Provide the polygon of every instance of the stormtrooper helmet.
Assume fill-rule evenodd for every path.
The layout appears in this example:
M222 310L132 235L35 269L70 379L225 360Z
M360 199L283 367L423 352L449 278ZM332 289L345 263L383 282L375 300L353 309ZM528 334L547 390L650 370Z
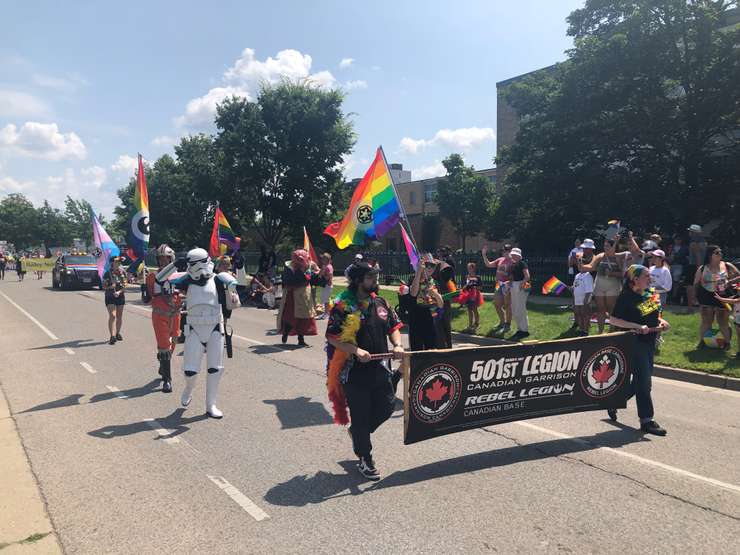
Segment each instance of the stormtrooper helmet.
M187 272L192 280L208 279L213 276L214 265L206 250L201 248L196 248L187 252Z

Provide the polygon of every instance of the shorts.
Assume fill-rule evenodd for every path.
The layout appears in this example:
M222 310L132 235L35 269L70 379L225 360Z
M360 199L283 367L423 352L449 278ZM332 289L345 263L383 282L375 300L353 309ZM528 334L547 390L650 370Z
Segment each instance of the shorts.
M497 288L494 294L495 295L497 295L504 296L510 292L510 285L506 282L498 281L496 282Z
M123 293L116 298L112 293L105 292L105 306L110 305L121 306L125 305L125 294Z
M696 286L696 296L698 303L702 306L727 310L727 305L718 300L714 297L714 293L707 290L700 284Z
M331 284L327 286L321 288L321 303L325 305L328 304L331 297L332 288Z
M584 306L585 304L585 299L587 295L593 296L593 293L586 293L579 291L574 291L574 305L577 306Z
M622 287L621 281L617 278L600 275L597 275L594 285L593 295L596 296L618 297L621 291Z

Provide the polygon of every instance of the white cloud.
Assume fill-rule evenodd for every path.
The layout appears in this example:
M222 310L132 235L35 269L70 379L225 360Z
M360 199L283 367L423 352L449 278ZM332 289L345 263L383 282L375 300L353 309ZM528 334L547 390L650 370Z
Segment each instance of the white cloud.
M106 181L107 177L107 173L105 169L99 166L90 166L92 167L85 168L81 170L80 174L94 186L100 188Z
M29 181L23 182L19 181L12 177L6 176L0 178L0 194L7 194L23 192L33 186L33 182Z
M232 95L242 97L252 101L256 98L262 84L273 85L285 79L292 81L308 81L322 88L334 88L337 84L335 77L327 70L311 73L312 60L311 56L292 49L282 50L274 57L269 57L263 61L257 59L253 49L246 48L231 68L224 73L221 85L210 89L205 95L190 100L186 106L185 113L174 120L176 126L180 128L203 128L213 124L213 118L216 112L216 105Z
M347 69L353 66L355 60L352 58L344 58L340 61L339 65L339 69Z
M455 150L468 151L479 146L484 143L495 140L495 134L492 128L484 128L473 127L469 128L449 129L442 129L436 132L433 138L429 140L422 139L416 140L405 136L400 143L400 147L402 151L412 154L416 154L421 150L430 146L440 146L449 149Z
M7 118L44 117L50 113L49 107L41 100L29 94L18 91L7 89L0 89L0 117Z
M152 146L158 146L163 147L172 146L178 143L178 138L171 136L164 135L162 136L158 136L154 138L151 142Z
M353 80L345 83L344 87L349 91L354 90L365 89L369 88L367 82L363 80Z
M60 92L71 93L75 91L81 87L89 84L89 82L78 74L70 74L65 77L57 77L45 74L37 73L33 73L32 78L33 82L37 85L45 88L49 88Z
M138 158L124 154L119 156L115 163L111 167L111 171L125 173L133 176L138 168Z
M424 179L446 175L446 170L443 164L439 161L435 161L433 164L419 168L411 169L414 180Z
M44 124L36 122L26 122L19 130L14 124L9 124L0 130L0 151L5 150L13 154L21 156L56 161L66 159L84 159L87 154L85 145L75 133L60 133L57 125L53 123L49 124Z

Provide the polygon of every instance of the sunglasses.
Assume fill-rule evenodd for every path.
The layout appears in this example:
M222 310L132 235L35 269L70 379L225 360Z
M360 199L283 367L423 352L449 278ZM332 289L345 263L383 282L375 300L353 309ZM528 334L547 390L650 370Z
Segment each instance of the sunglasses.
M718 251L715 251L711 254L718 255L722 255L722 251L716 250Z

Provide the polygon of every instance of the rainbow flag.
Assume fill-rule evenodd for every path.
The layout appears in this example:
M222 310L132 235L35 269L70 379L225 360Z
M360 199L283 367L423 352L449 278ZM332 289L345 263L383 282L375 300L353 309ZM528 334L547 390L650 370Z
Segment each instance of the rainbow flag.
M134 212L131 219L128 235L127 255L132 261L128 268L129 272L136 273L140 264L144 261L148 248L150 233L150 220L148 194L145 173L141 154L138 154L138 163L137 182L135 190L133 202Z
M398 223L401 217L401 207L396 195L391 176L386 164L382 148L379 147L373 162L354 192L348 209L342 221L329 224L324 233L334 238L339 249L343 249L351 245L363 245L369 240L376 240L384 235Z
M418 271L419 259L418 253L412 241L408 235L402 224L401 227L402 236L406 251L409 258L410 263L414 270L414 271Z
M553 276L544 283L542 289L542 295L548 295L552 293L559 296L568 287L561 281Z
M215 212L214 223L209 248L209 256L215 257L234 252L239 249L241 239L235 236L229 223L218 205Z
M100 223L93 211L92 216L93 237L96 246L95 253L96 259L96 264L99 276L102 281L103 275L107 272L110 266L110 258L116 256L120 256L120 249L112 240Z

